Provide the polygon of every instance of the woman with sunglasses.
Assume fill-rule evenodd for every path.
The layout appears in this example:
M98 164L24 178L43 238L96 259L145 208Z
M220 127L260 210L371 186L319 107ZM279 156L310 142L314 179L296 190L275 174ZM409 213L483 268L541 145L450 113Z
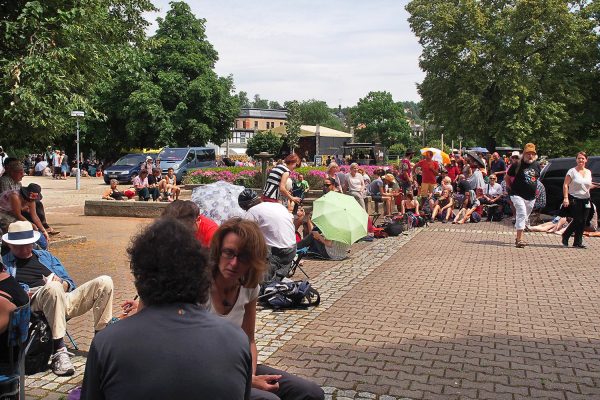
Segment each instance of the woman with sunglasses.
M223 223L213 237L211 248L211 267L213 279L208 307L211 312L242 328L249 338L253 364L251 399L285 400L300 399L324 399L324 393L318 385L285 372L263 365L257 364L257 351L254 335L255 331L257 298L259 294L259 284L267 267L266 261L267 249L263 235L255 222L238 218L233 218Z

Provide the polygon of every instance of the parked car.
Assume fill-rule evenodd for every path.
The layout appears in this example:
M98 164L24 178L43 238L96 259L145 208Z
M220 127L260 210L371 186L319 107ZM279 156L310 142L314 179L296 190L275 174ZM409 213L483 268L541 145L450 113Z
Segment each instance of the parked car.
M135 154L128 154L120 158L119 160L109 167L104 170L104 180L106 184L109 184L111 179L117 179L121 183L131 183L133 179L139 174L142 165L145 161L147 156L150 156L154 159L157 155L149 154L144 154L139 153Z
M180 183L190 170L200 168L216 167L216 156L214 148L202 147L172 148L166 147L159 153L158 157L161 161L160 165L163 173L167 173L168 168L173 168L178 181L176 182Z
M563 158L549 159L548 163L541 173L541 180L546 190L547 201L546 206L543 211L549 214L555 214L559 209L563 199L563 193L562 188L567 171L571 168L576 166L576 160L573 156L569 158ZM592 182L600 182L600 156L590 156L588 160L586 167L592 171ZM591 199L595 204L597 209L600 210L600 189L591 190Z

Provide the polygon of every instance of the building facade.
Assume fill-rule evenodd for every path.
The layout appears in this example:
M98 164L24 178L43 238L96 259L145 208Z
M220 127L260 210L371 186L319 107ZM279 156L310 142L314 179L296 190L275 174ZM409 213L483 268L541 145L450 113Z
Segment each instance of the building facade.
M221 154L226 154L228 150L231 155L240 154L245 154L246 145L248 140L257 132L264 131L276 128L280 126L284 126L287 122L287 110L283 109L278 110L250 108L241 108L239 116L235 119L231 139L225 144L223 144Z

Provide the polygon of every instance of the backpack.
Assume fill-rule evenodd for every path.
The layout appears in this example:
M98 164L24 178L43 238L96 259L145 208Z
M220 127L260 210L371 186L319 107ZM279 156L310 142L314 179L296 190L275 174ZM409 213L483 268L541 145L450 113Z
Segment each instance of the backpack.
M471 222L476 223L480 222L481 220L482 219L480 214L476 211L475 211L471 214L470 218Z
M320 302L320 295L316 289L312 288L311 284L307 280L299 281L294 281L285 279L280 282L272 282L266 283L262 290L263 294L258 297L258 300L263 306L278 309L306 308L310 306L317 306Z
M49 324L46 319L42 314L32 313L30 321L29 334L27 344L28 350L25 356L25 374L29 375L44 371L49 368L49 360L53 353L53 348L52 335Z
M406 225L403 220L398 220L400 221L395 221L389 224L385 227L385 232L390 236L398 236L403 233L402 232L406 230Z

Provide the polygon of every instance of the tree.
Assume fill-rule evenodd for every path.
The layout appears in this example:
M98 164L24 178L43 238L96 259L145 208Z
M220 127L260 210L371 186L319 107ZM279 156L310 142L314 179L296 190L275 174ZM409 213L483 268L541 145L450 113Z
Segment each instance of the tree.
M440 126L444 126L447 137L456 139L460 136L491 148L501 145L521 145L529 141L537 142L543 154L561 154L574 142L583 143L599 134L599 78L597 66L600 61L598 12L599 1L566 2L561 0L535 1L501 0L413 0L408 5L410 25L423 47L420 66L427 73L424 81L418 86L426 113Z
M246 91L240 91L238 94L238 101L240 105L241 108L250 108L251 106L251 104Z
M302 123L301 118L301 112L299 104L297 101L293 101L288 104L287 108L288 112L287 113L286 136L286 141L290 148L290 153L293 153L299 142L299 137Z
M268 108L271 109L277 110L282 108L282 106L276 101L269 101L268 104Z
M371 142L378 142L387 147L392 145L401 141L407 141L410 137L410 127L407 122L402 105L393 101L391 93L387 92L370 92L365 98L361 98L353 111L353 121L356 127L356 134L360 141Z
M249 156L253 157L257 154L261 152L266 152L275 155L279 155L283 142L283 140L278 136L273 133L269 129L269 131L255 133L253 137L248 140L247 145L246 152Z
M299 103L302 124L307 125L320 125L339 130L345 130L342 122L332 111L325 102L313 99Z
M253 108L268 109L269 107L269 101L265 99L261 99L259 94L255 94L254 99L252 106Z
M84 110L87 118L100 118L101 112L92 105L92 83L110 79L112 75L111 62L121 57L121 53L145 40L144 31L148 24L144 18L143 13L156 10L149 0L91 0L83 2L0 0L0 31L4 32L0 45L0 90L3 94L0 98L0 129L3 133L3 139L15 145L40 146L59 141L73 132L73 122L69 115L72 110Z

